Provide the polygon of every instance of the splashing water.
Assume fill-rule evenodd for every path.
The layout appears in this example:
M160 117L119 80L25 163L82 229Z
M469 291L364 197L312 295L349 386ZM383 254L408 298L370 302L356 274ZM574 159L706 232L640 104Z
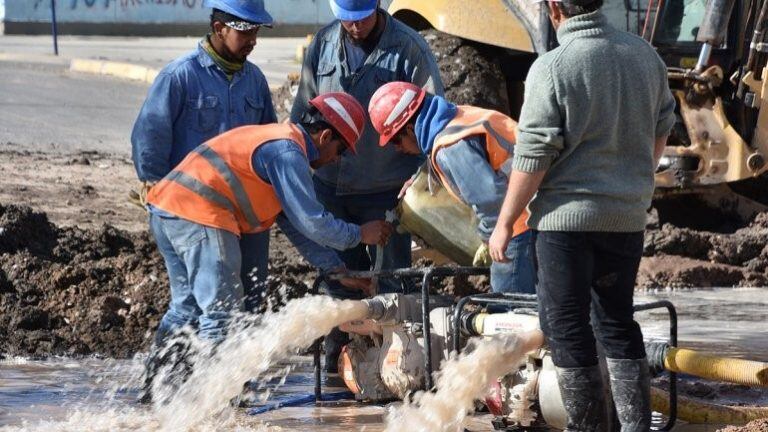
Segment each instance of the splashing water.
M198 347L196 351L202 353L193 361L194 369L188 380L176 390L168 388L162 390L169 393L156 395L166 403L154 406L152 411L143 408L129 407L117 409L104 406L73 412L66 421L44 421L33 424L26 423L18 427L0 428L4 432L52 431L56 432L93 431L99 432L138 431L187 431L194 432L237 431L268 432L282 429L260 425L243 426L235 410L230 405L230 400L240 394L246 380L266 377L271 366L292 356L302 349L309 347L316 339L329 333L333 327L348 321L365 318L369 310L363 302L347 300L341 301L325 296L311 296L290 301L283 309L256 318L242 317L235 319L226 339L211 351L210 347ZM204 355L211 352L215 355Z
M518 334L504 334L485 339L476 339L458 356L454 356L445 362L438 373L436 382L437 392L419 392L414 395L413 402L407 402L388 413L386 432L412 431L417 432L454 432L463 430L462 423L466 417L474 408L474 401L485 395L492 381L517 369L525 354L541 346L544 337L539 330Z
M245 325L232 332L217 348L214 356L197 361L191 376L166 405L157 407L157 414L165 430L186 430L206 419L227 409L231 398L239 394L247 380L261 375L277 362L286 359L300 349L308 347L316 339L329 333L333 327L345 322L365 317L368 312L367 306L359 301L344 301L334 300L326 296L312 296L291 301L282 309L276 313L265 315L258 326Z

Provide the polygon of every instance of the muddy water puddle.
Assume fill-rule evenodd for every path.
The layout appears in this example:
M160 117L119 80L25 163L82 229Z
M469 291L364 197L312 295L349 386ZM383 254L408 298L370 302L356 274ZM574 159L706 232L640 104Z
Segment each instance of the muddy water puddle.
M158 430L159 426L147 408L135 403L142 360L82 359L59 358L42 361L19 359L0 360L0 431L24 431L45 430L68 431ZM638 303L666 299L672 301L678 309L680 345L722 355L768 361L768 342L764 336L768 326L768 288L747 288L645 293L637 298ZM212 428L201 427L193 430L270 431L385 431L385 419L391 407L367 406L349 402L322 406L287 407L254 416L247 415L245 410L240 410L224 423ZM270 400L313 394L314 383L310 357L293 357L270 370L274 377L267 386ZM666 310L638 313L638 317L647 338L665 339L668 332ZM464 424L472 431L491 431L489 416L477 415L469 418ZM750 401L768 405L768 396L764 390ZM740 403L738 395L727 395L725 402ZM714 426L695 429L676 429L714 431ZM343 389L325 389L331 393Z
M768 288L718 288L714 289L684 290L649 292L636 296L635 304L663 300L669 300L675 305L678 316L678 332L679 346L700 350L719 355L763 361L768 361ZM666 339L669 333L669 328L666 308L657 310L641 312L636 315L637 321L641 324L645 338Z

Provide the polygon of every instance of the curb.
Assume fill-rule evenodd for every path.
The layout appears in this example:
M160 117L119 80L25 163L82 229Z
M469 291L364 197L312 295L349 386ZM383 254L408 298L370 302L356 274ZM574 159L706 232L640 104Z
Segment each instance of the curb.
M159 73L159 70L145 66L135 64L118 62L83 59L72 59L70 63L69 70L75 72L103 75L144 82L150 84L153 82Z

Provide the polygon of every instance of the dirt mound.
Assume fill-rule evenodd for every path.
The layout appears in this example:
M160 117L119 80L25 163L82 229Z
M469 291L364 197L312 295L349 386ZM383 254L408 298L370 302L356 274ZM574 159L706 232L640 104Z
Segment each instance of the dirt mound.
M163 260L148 232L128 233L107 225L97 230L84 230L74 227L55 227L45 215L26 207L0 205L0 353L35 356L100 354L112 357L129 357L139 351L146 350L156 327L168 304L168 282ZM305 295L314 277L314 270L300 258L278 230L273 231L271 248L273 252L266 306L280 307L287 299Z
M499 63L490 52L485 52L482 45L465 40L433 30L426 30L421 32L435 56L445 88L445 95L448 100L454 103L476 105L504 112L508 112L506 80Z
M729 426L725 428L719 430L716 432L768 432L768 419L759 419L751 422L746 425L742 426Z
M167 281L162 260L148 234L129 234L106 225L95 231L86 231L75 227L59 228L51 224L44 213L37 213L26 207L0 206L0 289L3 295L0 301L0 352L22 355L78 355L96 353L117 357L126 357L145 347L150 335L167 303Z
M650 225L645 235L644 258L638 279L638 285L645 288L666 287L718 287L741 286L763 286L768 284L768 219L768 213L760 213L746 226L728 234L708 232L676 227L670 224L664 224L660 229Z

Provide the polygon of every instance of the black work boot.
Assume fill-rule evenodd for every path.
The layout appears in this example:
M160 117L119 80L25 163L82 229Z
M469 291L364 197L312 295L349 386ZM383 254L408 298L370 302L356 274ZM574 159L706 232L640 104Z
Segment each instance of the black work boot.
M568 420L565 432L600 432L604 430L605 412L604 395L600 367L596 366L573 368L566 368L556 367L558 383Z
M628 359L611 359L606 359L609 372L611 389L619 420L621 424L621 432L646 432L650 430L651 424L650 379L650 372L646 358L634 360Z

